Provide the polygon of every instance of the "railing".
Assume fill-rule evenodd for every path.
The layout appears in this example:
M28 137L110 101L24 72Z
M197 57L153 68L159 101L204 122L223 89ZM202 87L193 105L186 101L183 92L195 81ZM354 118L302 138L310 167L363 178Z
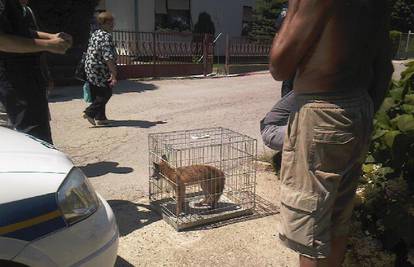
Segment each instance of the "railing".
M202 34L180 33L137 32L125 31L115 31L113 34L115 44L119 57L118 64L123 65L161 64L170 64L203 63L203 56L208 60L212 57L212 40L211 36Z
M251 64L249 65L260 64L267 64L271 47L271 42L261 42L250 40L246 38L232 38L230 39L228 35L226 38L226 72L229 73L229 65L244 65Z

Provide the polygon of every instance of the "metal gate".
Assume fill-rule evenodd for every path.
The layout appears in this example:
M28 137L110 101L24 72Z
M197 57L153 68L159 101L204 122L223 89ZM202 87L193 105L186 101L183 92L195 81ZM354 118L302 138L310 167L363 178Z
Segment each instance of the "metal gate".
M212 72L213 58L213 51L212 36L205 34L179 33L141 32L122 31L115 31L113 34L115 44L118 55L119 79L150 77L167 77L197 75L206 75Z

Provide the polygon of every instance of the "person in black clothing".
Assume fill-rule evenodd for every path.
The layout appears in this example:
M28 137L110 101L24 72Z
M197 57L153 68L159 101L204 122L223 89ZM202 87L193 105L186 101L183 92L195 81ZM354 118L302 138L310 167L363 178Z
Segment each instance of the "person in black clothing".
M30 30L38 32L40 31L40 27L34 12L33 11L28 5L29 4L29 0L19 0L23 8L23 17ZM42 72L44 78L47 84L48 93L50 93L54 86L54 84L47 62L47 57L46 53L41 53L40 58L40 65Z
M22 7L18 0L0 0L0 101L4 106L13 128L31 135L47 142L52 143L51 131L49 121L48 103L46 95L46 85L42 73L40 65L40 52L49 52L63 54L72 46L72 37L65 33L52 34L36 31L31 31L29 26L24 20Z

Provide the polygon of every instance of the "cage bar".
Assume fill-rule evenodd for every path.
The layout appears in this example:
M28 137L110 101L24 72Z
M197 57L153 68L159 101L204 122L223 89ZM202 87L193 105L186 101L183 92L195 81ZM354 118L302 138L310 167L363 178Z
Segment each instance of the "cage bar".
M255 207L256 174L257 140L226 128L212 128L157 133L148 135L149 155L149 193L150 203L163 217L169 223L177 230L179 230L228 219L252 213Z

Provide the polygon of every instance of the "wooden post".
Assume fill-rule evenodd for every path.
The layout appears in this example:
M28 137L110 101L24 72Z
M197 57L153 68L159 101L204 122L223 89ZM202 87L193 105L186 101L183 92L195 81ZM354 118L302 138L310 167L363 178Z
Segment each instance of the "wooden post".
M153 71L152 76L155 77L156 71L156 62L157 58L156 51L156 38L157 40L156 36L156 32L152 32L153 46Z
M204 34L203 39L203 72L204 76L207 76L207 69L208 47L207 49L208 43L208 34Z
M407 54L408 56L409 43L410 41L411 29L408 33L406 45L405 50L405 54L406 52L405 56L408 57Z
M229 36L230 35L226 34L226 38L225 53L225 69L226 75L229 75L229 68L230 58L229 60L230 54L230 45Z

